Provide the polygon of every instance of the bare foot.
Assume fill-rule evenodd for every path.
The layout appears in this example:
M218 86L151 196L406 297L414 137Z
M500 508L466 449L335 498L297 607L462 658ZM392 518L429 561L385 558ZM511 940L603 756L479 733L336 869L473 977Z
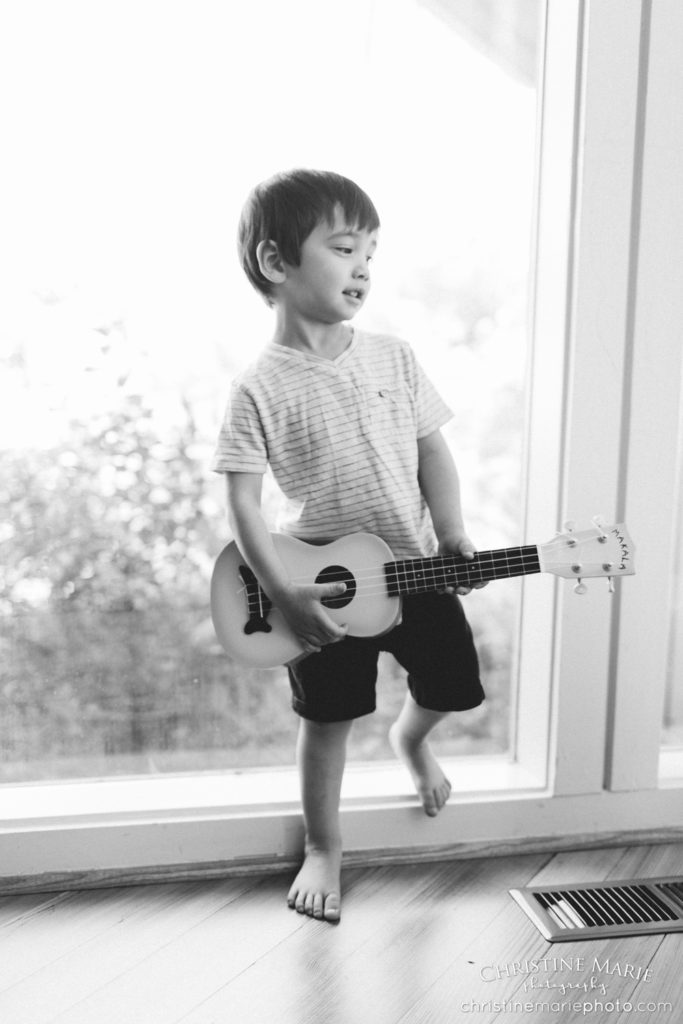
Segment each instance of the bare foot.
M287 898L288 906L300 913L322 920L336 922L340 921L341 903L340 873L341 869L341 849L326 850L308 847L304 862L289 891Z
M405 763L411 774L425 812L429 816L436 816L448 800L451 790L450 782L441 769L426 740L414 745L403 738L396 722L389 730L389 739L396 755Z

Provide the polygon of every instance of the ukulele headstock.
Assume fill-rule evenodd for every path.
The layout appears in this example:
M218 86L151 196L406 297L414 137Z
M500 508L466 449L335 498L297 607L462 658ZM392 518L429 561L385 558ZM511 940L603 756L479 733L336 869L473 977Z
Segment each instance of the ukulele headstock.
M611 591L614 577L634 574L634 545L624 524L607 524L597 517L593 527L576 531L570 526L547 543L538 546L541 571L576 580L575 590L579 593L584 593L586 588L581 582L583 578L609 578Z

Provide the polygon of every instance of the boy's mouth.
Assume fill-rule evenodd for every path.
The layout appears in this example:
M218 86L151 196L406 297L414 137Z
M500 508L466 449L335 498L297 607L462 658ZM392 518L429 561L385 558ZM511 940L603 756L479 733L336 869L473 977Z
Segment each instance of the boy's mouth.
M358 300L361 300L363 297L363 291L359 289L348 289L343 292L343 294Z

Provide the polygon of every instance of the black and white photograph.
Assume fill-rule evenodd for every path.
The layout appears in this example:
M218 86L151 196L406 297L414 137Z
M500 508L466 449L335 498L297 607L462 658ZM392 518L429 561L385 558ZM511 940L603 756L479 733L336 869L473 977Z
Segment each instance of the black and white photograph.
M0 988L1 1024L676 1024L683 1013L683 82L683 4L672 0L0 0Z

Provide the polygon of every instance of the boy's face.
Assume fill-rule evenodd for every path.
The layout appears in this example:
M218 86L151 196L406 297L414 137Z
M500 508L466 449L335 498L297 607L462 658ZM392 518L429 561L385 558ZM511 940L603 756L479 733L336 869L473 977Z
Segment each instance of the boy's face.
M334 223L321 222L305 240L301 248L301 258L299 267L286 264L286 280L281 286L280 296L300 314L313 321L331 324L352 318L363 305L370 288L369 264L377 245L378 231L371 232L348 225L339 206L335 212Z

